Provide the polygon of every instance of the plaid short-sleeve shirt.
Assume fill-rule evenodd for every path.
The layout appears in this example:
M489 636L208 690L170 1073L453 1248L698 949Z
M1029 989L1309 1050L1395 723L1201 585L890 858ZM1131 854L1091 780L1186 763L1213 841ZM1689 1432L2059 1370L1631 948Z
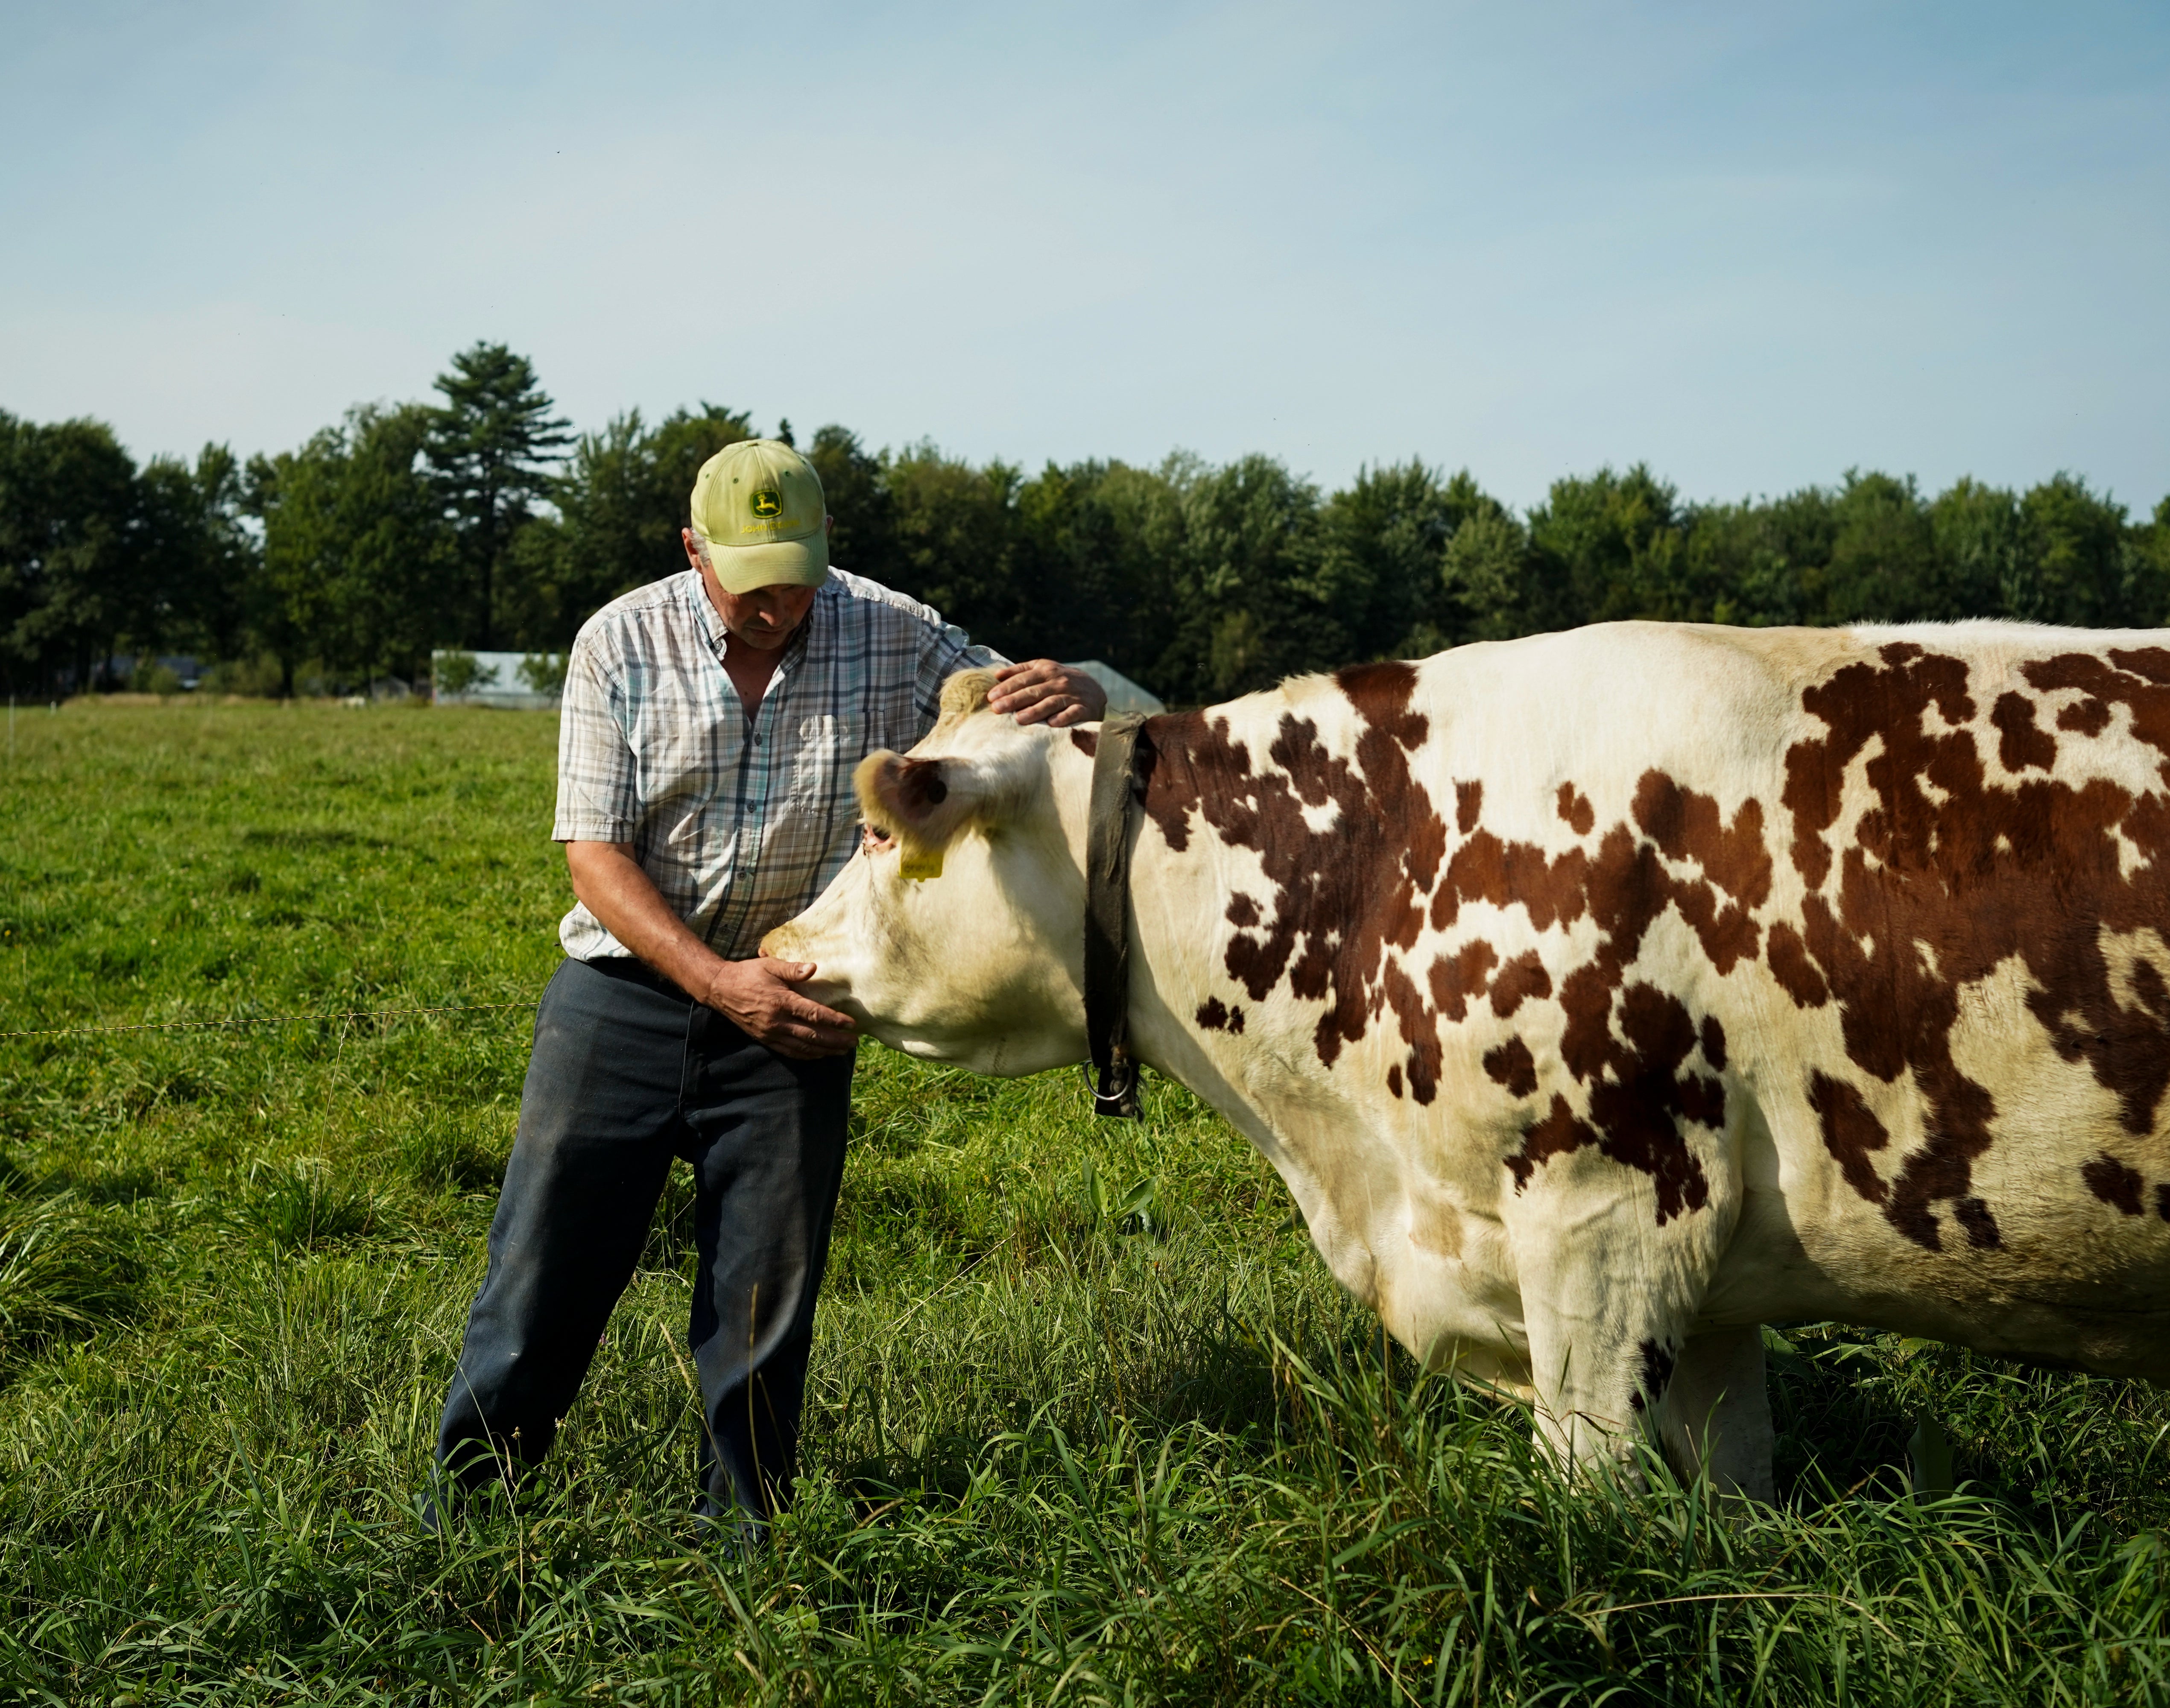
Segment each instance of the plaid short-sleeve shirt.
M784 652L755 717L750 719L722 665L727 632L692 569L627 594L583 626L569 654L562 710L555 840L627 842L672 911L727 959L752 957L763 934L807 907L851 856L858 814L850 781L858 761L875 749L908 750L934 725L943 681L959 670L1007 663L913 599L833 568ZM587 960L630 953L581 904L562 921L560 939L568 955Z

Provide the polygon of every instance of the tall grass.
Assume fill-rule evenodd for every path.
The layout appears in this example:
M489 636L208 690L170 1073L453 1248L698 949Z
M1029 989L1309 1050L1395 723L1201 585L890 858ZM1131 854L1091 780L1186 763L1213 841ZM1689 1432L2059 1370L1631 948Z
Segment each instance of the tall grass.
M431 1438L510 1130L526 1042L521 1013L487 1012L0 1042L0 1699L57 1702L1508 1702L2093 1703L2170 1700L2164 1397L2134 1385L2026 1371L1946 1348L1809 1325L1773 1337L1782 1504L1739 1523L1651 1464L1645 1492L1561 1481L1534 1452L1524 1415L1418 1373L1323 1276L1269 1171L1179 1087L1154 1084L1140 1126L1094 1123L1071 1076L1001 1085L865 1051L835 1253L818 1329L803 1498L765 1556L741 1561L692 1521L689 1188L675 1175L637 1276L538 1486L438 1536L418 1523ZM0 814L0 1029L522 1000L548 976L564 883L545 831L554 726L541 716L183 707L77 709L24 721ZM1925 1417L1954 1441L1959 1492L1916 1502L1905 1487L1905 1441Z

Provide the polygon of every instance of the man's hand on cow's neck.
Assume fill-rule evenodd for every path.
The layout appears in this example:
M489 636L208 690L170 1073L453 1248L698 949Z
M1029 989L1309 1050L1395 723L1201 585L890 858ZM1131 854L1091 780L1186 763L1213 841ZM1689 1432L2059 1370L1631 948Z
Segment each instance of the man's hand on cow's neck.
M846 1054L856 1043L857 1027L849 1017L812 1001L791 988L814 975L814 965L767 959L730 963L719 957L673 913L637 860L633 844L569 841L564 848L575 894L618 942L698 1001L722 1013L756 1040L783 1055L810 1059Z
M1043 659L1002 667L986 703L998 713L1013 714L1020 725L1045 722L1057 728L1101 719L1106 712L1106 690L1087 673L1053 660Z
M792 986L811 978L817 969L812 964L763 958L719 963L702 1000L756 1039L781 1054L809 1060L850 1052L857 1043L857 1027L849 1017L799 995Z

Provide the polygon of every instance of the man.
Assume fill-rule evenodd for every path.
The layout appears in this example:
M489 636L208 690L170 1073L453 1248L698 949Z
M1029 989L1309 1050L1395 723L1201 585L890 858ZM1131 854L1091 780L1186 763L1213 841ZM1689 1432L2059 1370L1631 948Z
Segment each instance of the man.
M619 598L586 622L572 648L564 692L556 822L578 901L559 929L566 955L541 1001L514 1147L489 1238L489 1260L441 1419L437 1457L455 1490L539 1464L581 1382L613 1304L630 1278L674 1155L693 1166L699 1261L689 1334L702 1388L701 1510L754 1535L791 1494L813 1316L841 1175L856 1033L851 1019L796 992L815 968L757 958L761 936L809 905L848 858L857 837L852 768L871 750L911 748L935 722L942 681L960 668L1003 666L991 704L1024 722L1067 724L1099 717L1105 695L1088 676L1049 660L1009 665L911 599L829 567L824 496L814 467L786 444L759 440L730 446L703 465L692 494L687 571Z

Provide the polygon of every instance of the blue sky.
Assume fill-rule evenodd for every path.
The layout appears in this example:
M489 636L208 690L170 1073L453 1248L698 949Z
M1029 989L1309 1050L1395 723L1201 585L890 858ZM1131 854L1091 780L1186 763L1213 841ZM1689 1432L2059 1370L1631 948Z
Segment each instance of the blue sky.
M222 439L244 452L292 445L357 401L422 397L452 350L487 337L526 352L576 425L708 398L804 429L840 419L876 446L926 437L976 460L1275 454L1329 486L1367 462L1420 456L1527 504L1557 476L1644 459L1692 497L1733 497L1835 480L1850 466L2023 485L2068 468L2143 510L2170 491L2170 7L2150 4L795 6L622 4L25 5L0 14L0 407L31 418L102 417L142 456Z

